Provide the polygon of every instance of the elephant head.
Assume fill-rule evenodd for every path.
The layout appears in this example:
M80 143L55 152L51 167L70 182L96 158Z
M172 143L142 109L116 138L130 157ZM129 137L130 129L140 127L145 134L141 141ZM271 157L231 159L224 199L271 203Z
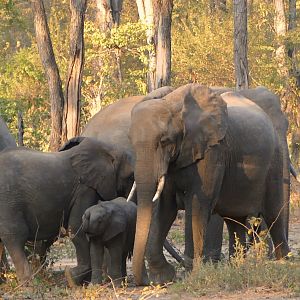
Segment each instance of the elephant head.
M119 151L112 145L91 138L83 137L77 137L68 141L60 150L61 152L66 150L70 151L68 155L73 169L77 175L80 183L86 185L95 190L101 199L105 201L116 198L122 188L122 182L124 177L128 176L127 164L124 163L125 157L125 153Z
M205 152L211 147L215 146L224 138L227 128L227 106L220 96L213 93L209 88L196 84L189 84L177 89L160 100L147 100L136 105L132 112L132 122L130 130L130 138L136 154L135 175L138 199L138 210L133 262L133 269L137 285L142 283L142 265L151 222L152 208L152 202L158 198L163 189L164 179L168 172L173 172L177 169L187 167L204 158Z
M88 238L96 237L100 237L103 242L107 242L120 233L126 231L126 219L125 212L114 207L114 203L108 202L99 202L99 204L91 207L86 210L82 218L83 231L85 232Z

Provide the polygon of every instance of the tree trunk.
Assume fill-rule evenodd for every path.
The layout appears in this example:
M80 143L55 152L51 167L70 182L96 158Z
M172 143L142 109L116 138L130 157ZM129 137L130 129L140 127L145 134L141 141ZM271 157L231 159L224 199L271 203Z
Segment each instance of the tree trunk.
M298 60L297 59L297 50L298 50L295 45L292 45L288 50L288 55L291 60L292 67L291 68L291 73L292 75L295 79L297 88L300 88L300 64ZM291 31L295 30L297 26L296 19L296 0L289 0L289 15L288 30Z
M34 19L34 23L36 35L36 39L39 52L41 59L46 75L49 87L49 91L51 106L51 130L50 143L49 147L52 152L58 150L61 144L62 127L62 123L64 100L61 81L58 68L56 63L54 54L48 25L44 7L42 0L32 0L31 2Z
M154 0L154 21L156 33L155 34L155 39L156 61L156 65L155 84L154 89L171 84L171 28L173 1L171 0Z
M122 11L123 0L113 0L109 1L105 0L96 0L96 3L98 11L98 18L100 25L101 30L105 32L111 29L113 25L119 26L120 22L121 11Z
M79 134L80 116L80 105L81 91L82 75L84 60L84 41L83 37L84 33L84 20L86 8L86 0L70 0L71 21L70 22L70 52L69 65L66 86L66 100L64 108L63 133L63 142Z
M278 65L279 69L279 73L286 81L288 78L288 70L286 64L286 58L285 53L286 51L285 46L281 40L286 34L287 30L286 29L286 22L284 8L284 1L282 0L274 0L275 10L274 24L275 30L278 40L278 46L276 50L276 58ZM284 85L287 85L287 81L286 84Z
M238 89L244 89L249 87L249 75L247 55L248 50L247 33L247 0L234 0L234 60L235 67L236 87Z
M148 45L152 46L152 50L149 51L149 60L147 82L148 92L165 85L170 85L171 69L171 19L173 3L173 0L136 0L140 19L144 23L148 26L147 33L147 39Z

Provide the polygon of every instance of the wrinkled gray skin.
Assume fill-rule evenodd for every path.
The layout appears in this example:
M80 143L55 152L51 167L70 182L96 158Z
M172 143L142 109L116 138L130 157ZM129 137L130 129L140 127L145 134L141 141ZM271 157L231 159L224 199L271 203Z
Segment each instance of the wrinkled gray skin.
M174 90L170 87L163 87L152 92L146 96L135 96L122 99L108 106L99 112L89 121L81 134L82 137L91 137L96 139L107 145L112 145L117 149L120 154L114 161L114 174L118 179L115 186L116 194L112 195L102 196L102 200L106 201L118 197L127 197L133 184L134 174L133 176L134 166L134 153L128 137L131 120L131 111L135 104L148 97L153 98L160 98ZM70 218L69 223L72 233L77 233L73 241L76 249L77 261L77 266L66 271L66 275L69 285L79 284L90 280L91 273L90 256L90 247L82 230L80 230L82 214L82 210L79 206L79 211L77 215L74 214L74 218ZM81 141L81 137L72 140L62 148L66 149ZM102 170L98 170L102 173L100 177L107 177L111 175ZM86 205L85 209L94 204ZM75 211L78 208L74 207Z
M156 283L171 281L175 275L175 270L166 260L162 251L163 242L176 216L178 208L185 207L188 232L193 232L194 253L185 253L190 257L200 258L208 220L211 213L215 212L244 224L247 216L262 213L269 228L274 223L270 230L277 258L284 257L289 251L287 240L286 215L280 212L284 206L283 191L283 164L278 135L270 119L259 106L237 94L231 93L222 94L222 98L207 88L196 84L190 84L179 88L160 100L149 100L138 104L133 108L130 136L136 155L135 172L138 202L137 222L133 261L133 270L136 284L145 284L142 272L144 254L148 261L150 280ZM245 243L245 229L235 222L227 221L230 243L234 246L234 231L242 243ZM153 205L152 200L161 177L165 175L165 184L159 200ZM176 202L176 193L183 203ZM229 253L233 254L234 250L232 246Z
M113 200L105 202L100 202L86 210L82 218L83 230L87 236L90 243L90 250L92 274L91 283L98 284L102 282L102 270L104 255L104 248L107 248L110 256L111 261L109 273L108 275L114 280L120 281L127 276L126 269L126 259L132 256L135 232L136 220L136 204L132 202L127 203L125 198L120 197Z
M258 88L238 91L239 94L244 96L260 106L270 118L278 134L280 147L280 153L282 154L283 164L283 196L286 209L284 211L285 215L286 229L287 230L286 235L288 239L289 208L290 184L290 170L292 167L290 164L289 153L286 136L288 127L288 122L281 109L280 100L278 96L264 87L256 87ZM215 213L209 221L203 254L207 259L220 260L221 252L223 233L223 219ZM230 91L230 89L222 88L212 88L213 91L220 93ZM297 174L296 173L292 175L296 178ZM268 247L272 246L270 242Z
M97 203L99 198L114 198L118 195L116 189L119 180L115 172L115 162L119 160L120 153L113 146L109 149L107 145L86 137L80 144L66 151L55 153L45 153L24 148L4 150L0 156L0 165L6 172L0 174L0 238L11 256L16 269L18 279L23 282L30 279L31 271L24 250L25 241L51 240L57 236L61 225L66 226L72 226L74 220L80 219L87 208ZM108 177L102 176L103 171Z
M9 131L7 126L3 119L2 119L0 115L0 151L4 150L6 148L16 148L17 146L14 138ZM0 284L2 281L1 275L5 269L6 259L5 252L3 246L0 242Z

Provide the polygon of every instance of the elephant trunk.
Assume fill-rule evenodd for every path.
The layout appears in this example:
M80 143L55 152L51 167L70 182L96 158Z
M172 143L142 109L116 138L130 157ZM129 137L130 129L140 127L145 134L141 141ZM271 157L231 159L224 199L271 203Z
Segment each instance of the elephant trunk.
M152 199L155 193L156 189L157 180L153 173L153 161L137 161L135 171L135 175L137 190L137 202L138 206L137 211L137 215L136 230L134 247L133 256L133 272L136 284L139 285L143 285L146 283L142 273L143 269L145 252L151 223L152 214L153 206Z

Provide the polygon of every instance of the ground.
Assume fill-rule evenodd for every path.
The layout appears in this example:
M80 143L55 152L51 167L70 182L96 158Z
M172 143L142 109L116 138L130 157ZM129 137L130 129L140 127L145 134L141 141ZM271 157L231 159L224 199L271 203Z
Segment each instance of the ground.
M206 265L186 278L184 278L184 270L166 253L167 257L176 267L179 280L175 283L164 286L134 287L130 261L128 265L129 269L128 283L122 288L114 287L110 281L106 284L86 287L68 288L63 272L66 266L71 266L76 264L74 249L69 240L64 239L57 241L51 252L48 260L53 263L45 270L39 271L29 287L18 286L13 272L7 274L8 278L7 283L0 285L0 299L131 299L157 299L168 300L185 299L189 300L196 299L242 299L246 300L253 299L300 299L300 185L293 181L292 188L292 202L290 222L289 241L293 256L289 261L277 261L261 260L250 261L251 257L242 262L238 260L230 264L226 261L222 262L220 266ZM183 253L184 245L183 224L184 226L183 214L180 214L169 233L169 238L179 252ZM227 234L225 229L224 236L223 254L227 255Z

